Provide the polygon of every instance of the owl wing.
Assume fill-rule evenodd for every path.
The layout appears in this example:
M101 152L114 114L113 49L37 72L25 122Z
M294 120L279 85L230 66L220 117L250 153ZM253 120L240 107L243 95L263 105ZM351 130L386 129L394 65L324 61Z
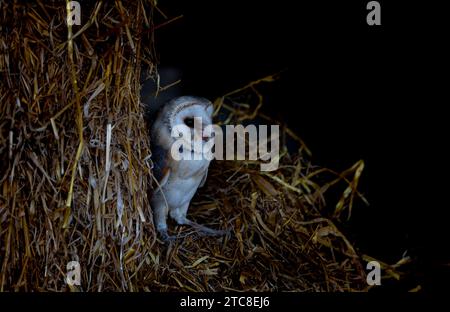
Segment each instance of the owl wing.
M203 187L206 181L208 173L208 167L205 171L205 172L199 185L199 187Z
M169 178L171 171L168 165L168 151L163 148L155 144L152 148L152 160L154 165L153 170L153 174L158 182L160 187L163 187L167 182Z

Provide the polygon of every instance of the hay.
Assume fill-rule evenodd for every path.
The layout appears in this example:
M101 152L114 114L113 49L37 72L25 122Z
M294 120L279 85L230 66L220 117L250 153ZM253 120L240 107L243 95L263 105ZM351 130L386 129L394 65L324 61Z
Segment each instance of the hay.
M73 28L73 39L68 41L64 5L39 1L35 3L0 4L0 73L0 162L0 290L25 291L168 291L172 290L195 291L245 290L264 291L350 291L367 289L362 257L339 229L340 220L350 216L353 200L363 199L356 189L364 164L361 160L343 174L312 166L305 144L285 127L283 135L298 141L299 153L291 156L284 145L279 170L262 174L256 161L213 161L206 185L195 198L189 211L190 218L212 227L232 229L229 236L217 238L199 236L187 227L169 225L179 239L168 245L158 241L154 229L147 191L151 189L151 154L142 105L139 100L141 69L145 63L154 72L151 36L153 1L138 0L133 2L109 1L94 3L82 2L84 26ZM258 111L264 100L257 90L258 83L274 80L272 75L215 100L216 112L226 122L238 123L257 118L269 119ZM76 260L81 264L81 286L69 286L65 283L67 263ZM345 191L337 203L325 202L327 190L337 185L344 186ZM334 207L332 214L325 211L326 207ZM254 101L255 105L241 104Z
M64 1L55 2L39 1L32 3L26 1L13 4L1 2L0 70L2 75L0 87L1 116L0 123L1 160L0 183L1 187L0 210L0 290L63 290L67 288L65 281L66 264L73 260L81 262L83 290L134 290L147 252L156 243L146 190L151 177L149 140L139 98L141 62L143 58L149 59L150 44L142 42L149 33L152 8L149 1L117 2L105 1L92 4L81 0L82 26L66 27L66 6Z

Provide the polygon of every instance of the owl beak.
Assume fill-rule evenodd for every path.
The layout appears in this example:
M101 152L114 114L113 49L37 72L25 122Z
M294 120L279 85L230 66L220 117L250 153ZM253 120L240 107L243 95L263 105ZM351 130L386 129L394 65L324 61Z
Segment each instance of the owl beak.
M205 132L205 129L202 129L202 139L205 143L206 142L215 137L215 133L214 132L210 133L209 132Z

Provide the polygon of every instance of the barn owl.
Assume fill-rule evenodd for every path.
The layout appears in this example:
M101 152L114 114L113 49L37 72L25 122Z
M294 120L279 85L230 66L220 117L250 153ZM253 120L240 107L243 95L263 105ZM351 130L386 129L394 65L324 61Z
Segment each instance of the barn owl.
M179 137L173 137L173 131L175 127L182 127L187 135L194 139L199 138L200 145L214 140L213 135L205 135L204 128L212 124L213 105L210 101L204 98L189 96L181 96L171 100L161 107L151 128L152 159L154 164L153 172L158 183L151 200L156 228L164 240L169 240L175 238L168 235L167 228L167 218L168 214L180 225L190 225L205 234L214 235L220 235L226 232L211 229L190 220L186 217L190 202L199 187L203 186L207 176L210 160L200 157L194 157L187 159L174 157L173 149L175 142ZM198 151L189 144L181 146L179 152L189 153L194 156Z

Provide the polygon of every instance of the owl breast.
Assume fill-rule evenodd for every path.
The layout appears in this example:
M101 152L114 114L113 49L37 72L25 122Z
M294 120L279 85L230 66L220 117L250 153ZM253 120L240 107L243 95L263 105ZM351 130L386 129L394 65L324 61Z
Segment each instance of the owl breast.
M182 160L176 163L176 168L172 168L172 174L166 185L163 188L167 201L170 206L177 207L189 202L195 194L199 185L203 178L209 165L209 160Z
M200 160L195 160L191 159L193 160L182 160L177 162L176 168L174 171L176 172L176 176L181 179L187 179L193 177L200 176L200 180L202 178L209 165L209 161L204 159Z

